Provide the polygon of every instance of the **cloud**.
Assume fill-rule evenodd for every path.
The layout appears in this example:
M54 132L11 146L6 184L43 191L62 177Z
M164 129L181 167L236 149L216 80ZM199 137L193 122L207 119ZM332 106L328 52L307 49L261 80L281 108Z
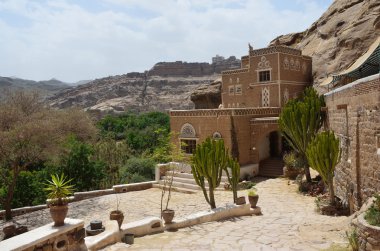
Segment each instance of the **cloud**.
M247 43L250 42L257 48L266 46L270 40L279 35L304 30L326 10L330 0L325 0L324 4L317 0L311 1L285 1L293 6L286 8L283 0L259 0L255 1L223 0L168 0L160 1L138 0L93 0L90 5L85 1L62 0L48 1L2 0L0 4L0 59L0 76L15 76L38 80L54 77L69 82L149 69L155 62L180 60L187 61L208 61L216 54L227 56L234 55L239 57L247 53Z

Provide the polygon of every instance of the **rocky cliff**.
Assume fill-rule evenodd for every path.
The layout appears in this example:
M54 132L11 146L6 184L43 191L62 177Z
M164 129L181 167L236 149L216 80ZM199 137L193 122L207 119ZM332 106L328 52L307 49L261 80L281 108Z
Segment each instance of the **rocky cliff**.
M134 72L122 75L103 78L95 80L86 84L64 90L51 97L48 101L52 106L57 108L78 107L91 111L106 112L122 112L126 110L145 111L150 111L154 110L163 111L171 109L192 109L194 106L190 99L191 94L199 87L211 83L218 78L220 71L228 69L240 67L240 61L233 57L225 59L219 56L212 64L206 63L166 62L157 63L152 69L143 73Z
M271 45L278 43L284 45L301 49L305 55L312 56L313 60L313 72L314 84L321 93L327 91L317 86L330 74L338 72L348 67L358 58L365 53L368 48L376 39L380 34L380 0L335 0L325 13L305 31L280 36L274 39L270 44ZM193 94L193 100L201 100L203 105L207 106L207 96L214 97L219 94L215 94L215 85L211 85L207 87L203 86Z
M277 40L281 44L302 49L304 55L313 56L313 70L314 84L317 85L323 81L328 74L338 72L348 67L359 57L366 52L368 48L377 38L380 34L380 0L335 0L325 13L304 32L294 33L281 36L273 40L270 44L274 44Z

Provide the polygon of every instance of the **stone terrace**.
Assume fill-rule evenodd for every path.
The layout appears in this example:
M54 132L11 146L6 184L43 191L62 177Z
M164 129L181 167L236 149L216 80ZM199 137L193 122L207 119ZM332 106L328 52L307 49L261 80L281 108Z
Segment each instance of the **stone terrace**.
M346 244L345 231L349 224L349 217L330 217L320 215L314 211L315 206L313 197L304 196L298 193L296 185L284 179L269 179L258 183L257 186L260 196L258 205L262 208L263 216L249 216L198 225L189 228L181 229L176 232L169 232L137 238L134 245L129 248L132 250L151 249L175 250L179 249L184 250L260 250L259 246L265 250L278 249L289 250L317 250L328 247L332 244ZM121 210L125 213L124 223L141 219L148 216L159 216L161 191L156 188L142 191L119 194ZM108 195L100 197L71 203L68 217L73 218L83 219L86 226L92 219L98 219L104 221L108 220L109 212L116 208L116 195ZM195 194L185 194L173 192L170 207L176 210L176 217L188 215L198 211L205 210L209 208L203 197L202 191ZM28 225L31 229L51 222L48 210L42 210L26 215L15 217L16 221ZM232 201L232 192L216 191L216 198L217 205L221 206ZM123 250L127 247L123 244L119 243L105 249L110 251L117 250ZM239 195L246 195L246 191L239 191Z

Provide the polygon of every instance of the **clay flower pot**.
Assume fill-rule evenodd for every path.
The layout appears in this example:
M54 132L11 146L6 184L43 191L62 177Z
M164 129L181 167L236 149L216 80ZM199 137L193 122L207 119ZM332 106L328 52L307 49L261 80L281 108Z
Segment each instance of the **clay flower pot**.
M116 220L118 222L119 228L120 228L124 218L123 212L119 210L115 210L110 212L110 220Z
M248 196L249 201L251 205L251 208L256 208L259 197L259 195L254 195L256 196Z
M172 223L173 217L174 219L175 211L170 209L166 209L162 211L162 216L165 222L165 224L169 224Z
M62 226L64 225L64 221L68 212L68 208L67 204L63 205L50 205L50 213L52 218L54 222L54 226Z
M246 201L244 196L240 196L242 197L238 197L236 200L236 205L241 205L246 204Z

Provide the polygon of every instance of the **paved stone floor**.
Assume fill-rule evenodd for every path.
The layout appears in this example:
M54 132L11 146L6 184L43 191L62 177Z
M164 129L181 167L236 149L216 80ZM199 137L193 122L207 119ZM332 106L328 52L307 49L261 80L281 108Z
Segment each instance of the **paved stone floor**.
M175 232L166 232L134 239L136 243L127 250L318 250L330 247L333 244L346 244L345 232L349 224L349 217L332 217L320 215L314 211L315 207L314 198L297 193L297 186L288 180L279 178L261 181L256 186L260 196L258 204L262 209L263 216L246 216L222 221L206 223L188 228L181 229ZM83 219L86 225L93 219L98 219L104 221L108 220L109 212L116 207L117 195L120 200L120 208L125 214L124 223L141 219L148 216L160 216L160 198L161 192L158 188L149 190L104 196L72 203L70 205L68 217ZM176 211L176 218L209 208L201 192L194 194L184 194L173 192L169 207ZM42 210L14 218L16 222L28 225L31 229L51 222L48 210ZM217 205L221 206L232 201L232 192L218 191L215 196ZM104 249L108 251L125 250L126 246L122 242ZM239 191L239 195L246 195L246 191ZM0 227L4 224L0 221Z

